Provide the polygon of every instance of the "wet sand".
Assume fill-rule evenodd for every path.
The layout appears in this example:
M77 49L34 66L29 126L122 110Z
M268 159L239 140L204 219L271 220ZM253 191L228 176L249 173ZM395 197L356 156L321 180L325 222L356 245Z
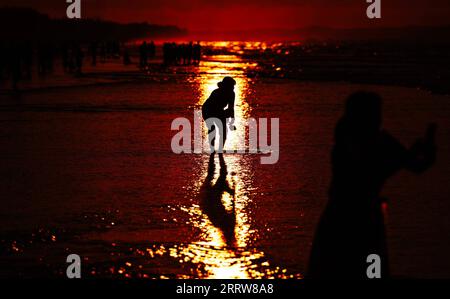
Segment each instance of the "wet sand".
M170 74L153 74L149 80L28 92L5 100L0 115L0 150L2 202L0 210L1 254L0 258L1 276L42 277L65 276L65 257L72 252L82 256L83 276L88 277L198 278L301 278L305 272L315 226L326 202L330 173L329 159L334 127L342 111L344 99L349 93L362 89L379 92L385 99L385 127L407 144L423 134L428 121L437 122L439 127L437 141L439 148L437 165L421 177L403 172L389 181L384 193L391 200L388 228L392 274L398 277L450 277L450 263L446 255L450 250L450 222L448 218L450 186L449 157L450 124L448 118L450 107L449 98L410 88L248 77L256 62L232 56L211 56L198 67L175 68ZM236 241L228 242L225 236L231 225L219 225L217 219L230 214L233 196L225 192L221 199L224 211L212 214L202 199L202 190L208 170L209 154L173 154L169 145L174 132L170 130L171 121L179 116L192 119L194 109L198 108L225 74L237 78L237 123L249 117L280 117L280 161L274 165L260 165L260 155L225 154L228 181L235 191L235 227L231 229ZM228 147L234 147L239 131L230 136ZM216 156L215 179L219 176L219 160Z

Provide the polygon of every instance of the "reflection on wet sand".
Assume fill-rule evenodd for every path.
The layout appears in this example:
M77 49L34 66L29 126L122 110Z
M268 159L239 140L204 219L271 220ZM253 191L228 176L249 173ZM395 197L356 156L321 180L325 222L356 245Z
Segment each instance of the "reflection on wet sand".
M200 190L200 206L202 210L207 216L213 225L221 231L225 244L229 247L235 247L236 238L235 237L236 218L235 209L235 191L233 187L227 179L227 174L226 164L222 154L219 154L220 171L219 177L213 183L215 171L215 155L211 155L208 166L208 172L205 180Z

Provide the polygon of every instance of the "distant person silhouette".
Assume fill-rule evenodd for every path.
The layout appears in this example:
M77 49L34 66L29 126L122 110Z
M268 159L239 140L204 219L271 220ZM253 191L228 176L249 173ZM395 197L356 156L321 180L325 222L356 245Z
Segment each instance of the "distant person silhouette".
M149 59L153 59L155 57L156 53L156 47L154 41L150 41L150 43L148 45L148 57Z
M307 278L344 279L365 279L368 265L366 261L369 254L378 254L381 259L381 278L389 278L388 260L385 230L382 208L383 199L379 195L386 180L400 170L405 169L418 173L425 171L434 163L436 150L434 141L435 125L429 126L425 139L418 139L410 149L406 148L387 132L381 129L382 115L382 101L379 95L369 92L358 92L351 95L347 101L344 115L337 124L335 131L335 143L332 153L332 179L329 191L329 200L318 226L312 247Z
M90 49L91 59L92 57L91 62L92 66L96 66L97 64L97 58L98 46L97 42L92 42L90 45Z
M77 45L75 48L75 54L76 72L79 75L83 74L82 73L83 64L84 54L81 45Z
M141 69L145 69L147 67L148 63L148 48L147 43L148 42L144 41L139 48L140 58L140 67Z
M216 130L218 131L219 139L219 152L222 152L227 138L227 119L230 119L230 129L235 131L234 120L234 107L235 99L234 86L236 85L236 81L230 77L225 77L222 81L218 83L218 88L213 91L202 107L202 114L208 128L209 143L211 148L211 152L215 151Z
M202 55L202 47L200 43L200 41L196 41L198 42L195 45L194 44L192 49L193 53L193 63L197 65L200 64L201 59Z
M130 51L126 48L124 48L123 59L123 64L126 66L131 64L131 60L129 52Z
M219 154L220 168L220 174L216 181L213 183L215 168L214 154L211 154L208 166L208 174L200 190L200 197L201 195L200 203L202 211L206 214L213 225L219 229L222 233L227 246L233 247L236 241L235 234L236 221L235 206L235 189L227 182L227 168L222 154ZM232 206L231 211L228 211L222 203L222 197L226 192L232 196Z

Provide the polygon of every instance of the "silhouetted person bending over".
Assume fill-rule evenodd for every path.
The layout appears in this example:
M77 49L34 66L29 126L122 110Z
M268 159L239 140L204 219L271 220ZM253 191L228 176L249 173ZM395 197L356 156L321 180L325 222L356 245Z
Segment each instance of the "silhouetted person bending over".
M406 148L387 132L381 129L382 113L382 100L376 93L358 92L350 96L347 100L345 114L339 121L335 130L335 143L332 153L332 180L329 192L329 201L319 223L312 248L307 278L352 279L363 279L367 278L366 270L369 265L366 260L369 254L378 254L381 259L381 278L389 278L387 249L384 222L381 205L383 201L379 195L386 180L401 169L407 169L416 173L421 173L427 169L434 163L436 151L434 141L435 125L429 126L425 139L419 139L410 149Z
M203 105L202 110L203 117L208 128L208 136L212 154L215 150L216 130L218 131L219 137L219 152L222 152L227 138L227 119L230 119L230 129L235 131L234 122L234 107L235 99L234 86L236 85L236 81L230 77L225 77L222 81L218 83L218 89L215 89Z

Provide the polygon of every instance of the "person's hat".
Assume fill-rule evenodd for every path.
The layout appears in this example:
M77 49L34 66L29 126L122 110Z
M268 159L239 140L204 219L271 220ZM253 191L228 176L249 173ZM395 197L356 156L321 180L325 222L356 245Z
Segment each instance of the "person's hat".
M226 86L232 86L236 85L236 81L231 77L227 76L226 78L225 76L221 82L219 82L219 86L223 85Z

